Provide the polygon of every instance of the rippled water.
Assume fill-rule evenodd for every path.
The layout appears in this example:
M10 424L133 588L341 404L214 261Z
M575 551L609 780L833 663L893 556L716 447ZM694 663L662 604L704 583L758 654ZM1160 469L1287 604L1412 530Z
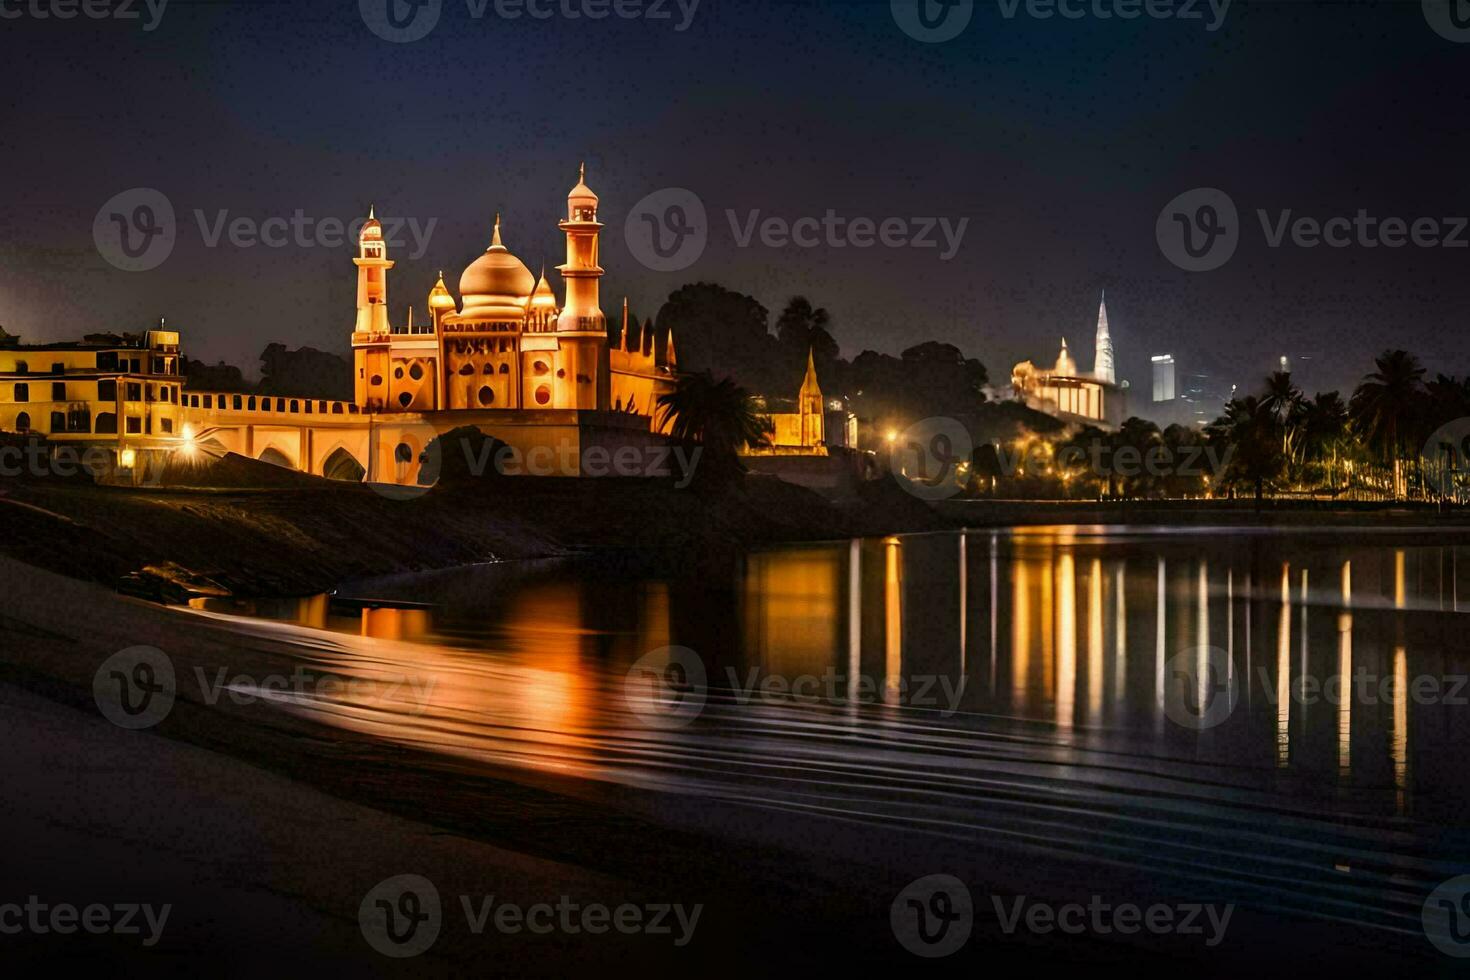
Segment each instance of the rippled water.
M1062 527L859 540L754 553L725 580L696 582L609 574L565 564L479 567L345 590L392 604L324 598L241 607L199 602L201 615L255 615L238 627L290 640L304 665L332 682L269 697L283 709L370 736L495 767L525 767L790 814L811 814L1040 855L1064 855L1182 879L1242 902L1408 933L1417 932L1423 895L1467 865L1457 834L1470 793L1463 748L1470 737L1470 643L1465 639L1470 586L1459 581L1460 543L1429 533L1220 531Z

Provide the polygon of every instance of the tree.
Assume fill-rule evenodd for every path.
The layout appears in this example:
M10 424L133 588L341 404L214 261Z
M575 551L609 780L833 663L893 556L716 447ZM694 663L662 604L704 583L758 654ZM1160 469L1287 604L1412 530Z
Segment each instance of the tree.
M1423 368L1415 357L1402 350L1387 350L1375 359L1375 368L1356 389L1348 407L1355 429L1375 457L1393 469L1393 496L1402 499L1407 494L1407 481L1403 463L1420 427L1424 407Z
M805 296L794 296L776 320L777 337L789 356L794 352L804 358L807 351L811 350L819 366L835 361L839 354L839 347L829 332L830 316L824 308L814 308Z
M1221 483L1229 486L1244 483L1253 487L1257 507L1262 502L1266 484L1279 476L1285 468L1285 459L1281 452L1281 426L1276 412L1262 399L1254 396L1231 400L1226 407L1226 414L1207 427L1207 434L1213 443L1227 445L1232 452Z
M1304 403L1301 413L1301 451L1304 462L1317 464L1324 475L1326 484L1335 489L1335 475L1341 450L1348 433L1348 408L1336 390L1324 393L1320 392L1309 402Z
M658 402L661 420L671 420L671 435L684 443L701 443L703 450L696 471L696 480L719 484L734 480L746 471L738 456L743 448L766 445L769 424L756 409L750 393L727 377L716 381L709 371L680 375L673 391L660 396Z

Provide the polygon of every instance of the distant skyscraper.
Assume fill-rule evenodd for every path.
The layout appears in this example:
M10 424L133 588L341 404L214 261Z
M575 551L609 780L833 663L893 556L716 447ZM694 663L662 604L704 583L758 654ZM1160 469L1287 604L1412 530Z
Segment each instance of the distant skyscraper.
M1152 367L1153 403L1172 401L1176 398L1176 370L1174 358L1171 354L1156 355L1151 358Z
M1109 384L1115 384L1114 352L1109 330L1105 301L1105 290L1100 298L1100 302L1096 333L1094 371L1094 378Z

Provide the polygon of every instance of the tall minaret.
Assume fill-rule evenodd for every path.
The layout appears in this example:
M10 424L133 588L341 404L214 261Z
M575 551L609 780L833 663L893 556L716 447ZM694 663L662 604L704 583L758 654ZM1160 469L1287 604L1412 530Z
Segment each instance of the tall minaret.
M1105 303L1105 289L1100 300L1096 333L1094 373L1095 378L1109 384L1116 384L1113 344L1111 340Z
M353 260L358 269L357 310L355 333L386 333L390 330L387 309L387 292L386 273L395 263L387 259L381 226L370 207L370 215L361 230L359 238L359 255Z
M567 218L558 224L566 235L567 259L558 269L565 282L565 300L556 324L568 379L575 382L573 390L558 389L556 407L587 409L607 408L609 395L606 365L606 319L600 307L599 280L604 271L599 264L599 235L602 225L598 220L598 196L585 184L585 163L579 171L579 183L569 192Z
M381 227L371 208L359 236L359 254L353 260L358 269L357 307L352 343L354 358L354 393L356 404L367 412L383 411L388 407L390 393L391 329L388 316L386 273L395 264L387 258Z

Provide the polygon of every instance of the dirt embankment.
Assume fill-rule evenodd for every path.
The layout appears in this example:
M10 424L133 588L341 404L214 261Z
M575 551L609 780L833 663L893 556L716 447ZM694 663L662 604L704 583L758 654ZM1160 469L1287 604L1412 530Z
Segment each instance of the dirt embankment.
M334 482L282 471L241 457L228 457L186 489L100 487L82 479L13 479L0 486L0 553L38 567L160 598L176 598L184 592L226 592L241 595L299 595L329 590L345 580L488 561L609 552L632 554L690 571L725 562L737 551L763 544L937 528L945 525L928 507L889 483L865 488L863 498L835 504L812 492L774 479L752 476L726 489L676 488L672 481L655 479L449 478L423 493Z

